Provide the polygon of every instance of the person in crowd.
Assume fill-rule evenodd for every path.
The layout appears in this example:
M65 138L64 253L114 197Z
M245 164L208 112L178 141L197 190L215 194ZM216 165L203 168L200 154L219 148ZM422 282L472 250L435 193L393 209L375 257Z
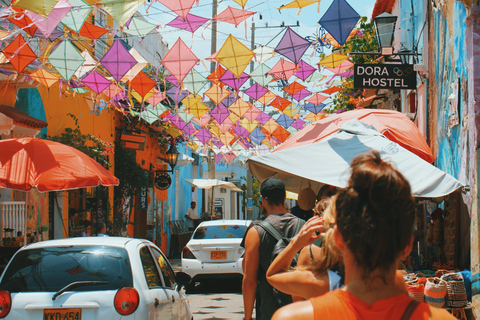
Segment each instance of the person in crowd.
M104 222L98 221L100 222L96 222L94 226L94 234L99 237L108 237L108 235L106 233L106 225Z
M91 236L92 226L92 224L90 220L86 219L84 221L83 219L81 226L82 224L82 231L80 235L80 236L84 237Z
M347 187L339 192L335 203L337 222L333 232L335 243L342 255L345 266L345 287L305 301L295 302L280 309L272 316L272 320L295 319L307 320L312 319L456 319L445 310L434 308L422 302L417 302L404 293L396 284L396 268L401 260L405 259L412 249L413 239L412 235L415 215L415 205L408 181L390 163L383 161L376 150L353 159L351 166L351 175Z
M185 215L187 227L188 227L189 231L194 231L194 220L198 218L198 216L196 210L195 211L196 206L196 202L192 201L191 203L191 207L189 208L188 209Z
M78 237L80 234L80 229L78 225L78 213L76 209L74 208L70 208L69 211L69 233L70 237Z
M280 291L292 295L295 301L303 300L318 296L342 286L343 284L343 264L341 256L333 241L333 227L335 224L335 210L330 207L326 210L323 218L316 216L306 222L299 233L295 236L289 244L276 258L270 266L267 272L267 280L274 287ZM298 267L291 271L290 268L291 263L297 253L304 248L308 256L307 264L302 265L298 262ZM323 239L321 247L310 244L318 239ZM311 250L312 248L318 248L318 250ZM317 254L313 257L313 251ZM322 234L325 229L326 233Z
M272 253L277 241L274 237L269 234L261 226L254 222L249 228L242 244L245 249L243 264L244 275L242 288L244 304L244 319L248 320L252 319L253 310L256 298L256 291L259 290L258 294L261 298L256 307L256 320L269 320L275 311L281 306L274 297L273 292L273 287L266 281L266 272L271 262ZM300 219L285 211L286 190L283 181L276 178L270 178L261 183L260 192L263 205L267 213L266 220L284 236L290 239L295 233Z

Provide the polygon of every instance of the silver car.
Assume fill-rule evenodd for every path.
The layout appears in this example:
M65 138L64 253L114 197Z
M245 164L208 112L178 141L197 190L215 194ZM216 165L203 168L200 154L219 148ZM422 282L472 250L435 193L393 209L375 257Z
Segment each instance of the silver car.
M200 282L205 280L226 278L229 279L243 277L242 263L244 254L244 248L240 246L247 229L252 220L212 220L202 222L195 230L191 238L183 249L182 256L182 271L191 276L193 280L188 287L190 291L194 289L195 282Z
M190 282L190 277L183 273L175 274L167 260L159 248L148 240L116 237L81 237L67 239L53 240L30 244L20 249L10 261L0 279L0 319L70 319L74 320L99 319L103 320L114 319L193 319L183 287Z

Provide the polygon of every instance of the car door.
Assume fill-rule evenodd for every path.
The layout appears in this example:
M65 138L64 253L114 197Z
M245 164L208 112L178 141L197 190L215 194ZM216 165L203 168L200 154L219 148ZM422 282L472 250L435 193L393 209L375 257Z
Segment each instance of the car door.
M170 320L177 319L174 315L173 303L175 299L164 289L164 282L157 263L155 262L156 258L153 257L150 249L148 246L144 246L139 250L144 273L148 287L147 295L149 295L149 301L152 301L152 305L149 305L148 309L150 313L148 319L163 320Z
M172 302L173 314L173 318L181 320L187 319L187 301L184 289L178 290L175 278L175 274L170 264L161 251L156 248L151 246L150 248L154 257L157 262L161 272L164 282L164 288L166 292L167 296L171 297Z

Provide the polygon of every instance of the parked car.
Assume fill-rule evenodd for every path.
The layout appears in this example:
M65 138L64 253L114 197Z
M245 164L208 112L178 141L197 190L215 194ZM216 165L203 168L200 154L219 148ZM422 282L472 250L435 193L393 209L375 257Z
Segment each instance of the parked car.
M12 257L0 279L0 319L94 319L193 319L183 287L192 279L184 273L175 274L170 264L160 249L151 242L143 239L138 239L115 237L78 237L66 239L52 240L35 243L24 246Z
M196 282L212 279L229 278L243 278L243 273L242 264L244 253L244 249L240 245L251 220L211 220L200 223L194 232L191 238L183 249L181 262L182 266L182 271L191 276L193 280L188 287L189 290L193 290Z

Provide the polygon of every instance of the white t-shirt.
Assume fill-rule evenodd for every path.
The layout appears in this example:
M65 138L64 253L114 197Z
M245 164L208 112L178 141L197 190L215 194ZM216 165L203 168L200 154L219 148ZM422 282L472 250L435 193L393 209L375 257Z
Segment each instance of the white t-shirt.
M196 210L190 207L185 214L192 219L197 219L198 217ZM187 227L192 228L194 227L194 224L192 220L188 219L186 219L186 221Z

